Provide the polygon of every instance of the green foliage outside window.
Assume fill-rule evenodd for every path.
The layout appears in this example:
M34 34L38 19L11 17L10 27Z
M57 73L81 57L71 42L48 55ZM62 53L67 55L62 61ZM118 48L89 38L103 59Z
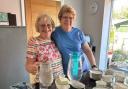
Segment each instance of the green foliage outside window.
M116 12L118 11L113 11L112 16L113 19L128 19L128 7L124 8L121 8L123 9L119 12L120 11Z
M121 50L115 50L113 53L112 61L124 61L122 62L127 61L128 61L128 54L125 52Z
M113 24L110 28L109 39L109 44L110 45L113 46L115 41L115 36L116 32L128 32L128 24L126 24L124 25L119 27L118 30ZM122 49L113 50L113 49L112 49L113 52L113 54L112 61L116 61L114 62L119 61L125 62L124 61L128 62L128 50L127 52L122 50ZM125 7L124 9L123 7L121 11L113 11L112 14L112 20L118 19L119 20L124 19L128 19L128 7ZM114 47L112 47L108 46L110 47L109 48L110 51L111 49L112 48Z

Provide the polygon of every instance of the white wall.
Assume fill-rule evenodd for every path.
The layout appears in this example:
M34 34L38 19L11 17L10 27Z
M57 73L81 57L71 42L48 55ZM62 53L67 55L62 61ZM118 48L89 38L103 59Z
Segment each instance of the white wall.
M16 14L17 24L17 26L21 26L21 15L20 4L20 0L0 0L0 12L10 13L15 14Z
M82 30L84 30L84 21L83 23L84 19L83 21L84 15L84 7L83 9L84 5L84 0L63 0L63 3L66 4L71 5L76 11L77 15L76 20L74 24L74 26L75 26L81 29Z
M106 0L96 0L98 5L98 8L97 13L93 14L90 13L92 13L90 9L89 10L89 5L90 1L89 3L90 0L85 0L85 4L84 7L85 5L84 10L84 21L85 31L84 29L85 33L86 33L91 35L94 40L93 45L97 46L96 47L95 57L96 59L97 64L99 64L100 54L101 41L102 29L103 18L104 8L104 1Z

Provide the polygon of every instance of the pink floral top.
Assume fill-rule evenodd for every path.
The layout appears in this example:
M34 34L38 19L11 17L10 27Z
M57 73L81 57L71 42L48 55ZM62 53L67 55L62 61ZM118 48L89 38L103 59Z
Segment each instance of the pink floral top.
M53 41L49 40L45 41L38 37L34 37L36 38L32 38L28 41L27 54L27 58L35 59L35 61L39 61L44 62L51 61L52 65L53 75L55 77L59 75L63 75L62 60L61 56L58 50Z

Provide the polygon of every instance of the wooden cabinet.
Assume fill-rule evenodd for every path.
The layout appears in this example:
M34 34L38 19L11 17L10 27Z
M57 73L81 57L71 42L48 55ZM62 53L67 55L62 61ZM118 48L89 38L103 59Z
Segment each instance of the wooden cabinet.
M58 17L58 12L61 6L61 2L57 0L25 0L26 19L27 32L27 36L28 40L31 36L37 36L38 34L35 29L35 23L37 16L43 13L46 13L52 17L55 22L56 26L57 25L59 24Z

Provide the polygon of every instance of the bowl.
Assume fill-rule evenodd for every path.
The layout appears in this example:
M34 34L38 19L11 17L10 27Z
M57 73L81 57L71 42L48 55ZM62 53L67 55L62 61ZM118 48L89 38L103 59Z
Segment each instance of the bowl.
M128 86L127 86L122 83L116 83L113 85L113 89L128 89Z
M106 87L107 88L95 87L92 89L110 89Z
M59 77L55 79L55 82L57 89L69 89L70 88L69 81L67 78L60 76Z
M110 89L106 87L107 88L95 87L92 89Z
M85 85L82 83L76 80L71 80L70 83L73 88L78 89L85 89Z
M114 80L113 81L114 77L113 75L103 75L102 77L103 81L107 82L108 83L112 83Z
M102 88L107 87L107 83L106 82L102 80L98 80L97 82L96 80L96 87L104 87Z
M90 70L90 74L89 72L90 76L90 78L94 79L95 80L100 80L102 77L103 72L99 70Z
M106 75L113 75L114 74L114 70L112 69L106 69L105 74Z
M115 81L118 82L124 83L124 81L125 77L126 77L124 72L120 71L115 71L114 75L115 77Z

